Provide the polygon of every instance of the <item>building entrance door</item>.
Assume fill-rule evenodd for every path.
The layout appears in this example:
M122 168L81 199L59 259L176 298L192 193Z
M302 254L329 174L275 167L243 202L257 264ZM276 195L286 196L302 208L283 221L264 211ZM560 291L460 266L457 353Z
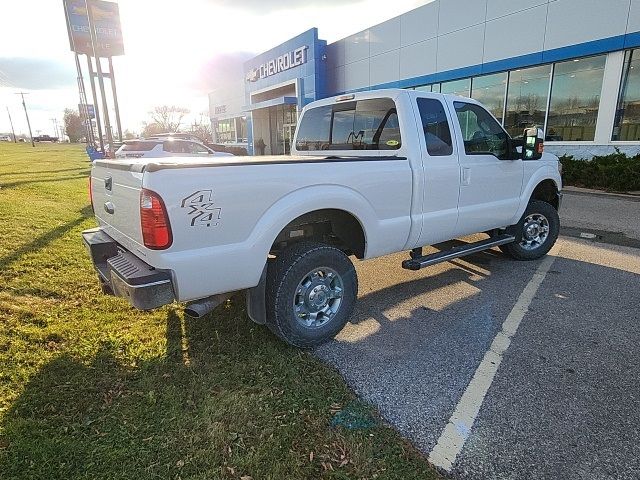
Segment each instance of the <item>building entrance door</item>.
M290 124L284 124L282 130L283 146L284 154L288 155L291 151L291 145L295 133L296 123Z
M280 155L289 154L291 149L291 143L294 134L297 121L296 105L280 105L276 107L270 107L269 112L270 118L271 154Z

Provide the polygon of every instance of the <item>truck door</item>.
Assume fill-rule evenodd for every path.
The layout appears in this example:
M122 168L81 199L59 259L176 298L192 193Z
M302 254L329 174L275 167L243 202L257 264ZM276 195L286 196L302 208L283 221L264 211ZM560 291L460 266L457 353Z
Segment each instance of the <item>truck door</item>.
M455 235L459 236L489 230L497 227L508 226L519 207L524 171L522 159L516 159L511 149L508 135L493 116L479 104L460 100L449 100L449 109L457 118L454 122L459 153L460 171L460 182L458 207L459 211Z
M452 129L446 113L446 107L439 98L417 97L416 100L418 124L422 126L422 132L420 136L423 182L424 187L423 191L422 212L423 225L417 246L434 244L452 238L455 229L458 216L458 203L460 170L456 145L452 140Z

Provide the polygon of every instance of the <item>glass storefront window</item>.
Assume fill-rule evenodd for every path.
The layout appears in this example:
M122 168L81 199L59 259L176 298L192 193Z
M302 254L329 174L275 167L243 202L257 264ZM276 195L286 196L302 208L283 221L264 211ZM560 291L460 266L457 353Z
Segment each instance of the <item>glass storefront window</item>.
M232 118L228 119L220 120L215 123L216 143L231 143L235 142L235 120Z
M640 140L640 49L625 51L625 57L620 95L618 103L612 138L615 141L636 141Z
M599 107L606 56L602 56L583 58L555 64L555 68L552 83L552 89L546 134L546 141L593 141L595 137L596 123Z
M247 117L237 117L236 122L237 142L242 143L247 143L248 139L247 132Z
M474 77L472 83L471 98L479 101L502 123L504 104L504 99L507 81L507 72L503 73Z
M512 137L522 136L524 129L532 126L544 127L551 70L551 65L544 65L531 68L514 70L510 72L507 98L507 104L504 127Z
M464 79L441 83L440 88L440 93L447 94L452 94L466 97L470 97L471 83L471 78Z
M414 90L418 91L431 92L432 92L432 85L422 85L424 86L419 86L414 88Z

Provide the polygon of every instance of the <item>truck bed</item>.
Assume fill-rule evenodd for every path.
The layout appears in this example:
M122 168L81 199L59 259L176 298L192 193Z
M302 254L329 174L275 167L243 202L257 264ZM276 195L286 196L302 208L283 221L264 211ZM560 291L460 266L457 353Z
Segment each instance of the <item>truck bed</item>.
M101 166L106 168L139 172L151 172L168 169L214 167L256 165L272 165L279 164L344 162L406 160L406 157L391 155L370 155L375 152L368 152L367 156L354 155L344 156L308 156L304 155L290 156L275 155L263 156L243 156L200 159L196 157L174 158L163 158L151 159L147 158L116 160L96 160L93 165Z

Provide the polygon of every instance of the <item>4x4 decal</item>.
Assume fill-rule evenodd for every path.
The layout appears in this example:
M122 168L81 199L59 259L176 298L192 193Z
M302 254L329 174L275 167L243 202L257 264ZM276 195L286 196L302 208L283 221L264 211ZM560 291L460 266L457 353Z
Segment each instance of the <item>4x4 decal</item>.
M221 208L214 206L212 190L198 190L182 200L181 208L189 208L187 215L191 216L191 226L218 226L221 214Z

